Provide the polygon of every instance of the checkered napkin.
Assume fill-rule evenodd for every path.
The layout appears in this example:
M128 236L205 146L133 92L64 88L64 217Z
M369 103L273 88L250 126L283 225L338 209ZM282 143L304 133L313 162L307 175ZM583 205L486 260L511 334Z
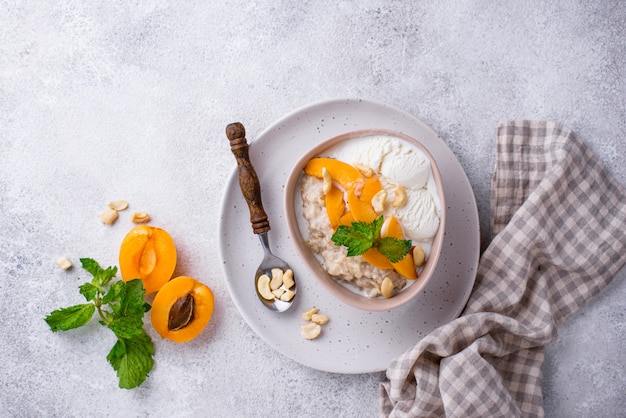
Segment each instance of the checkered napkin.
M543 416L543 399L541 390L544 347L556 338L559 325L606 285L626 261L626 190L617 182L584 144L568 129L551 122L513 121L500 124L497 130L497 161L492 183L491 204L493 240L481 258L472 295L461 317L435 330L393 361L387 371L388 380L381 384L381 410L383 416L400 417L493 417Z

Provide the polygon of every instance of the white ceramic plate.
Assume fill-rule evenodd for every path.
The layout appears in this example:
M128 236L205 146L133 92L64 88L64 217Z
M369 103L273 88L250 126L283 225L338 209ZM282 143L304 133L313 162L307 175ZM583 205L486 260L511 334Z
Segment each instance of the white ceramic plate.
M299 363L318 370L341 373L365 373L385 370L392 359L414 345L432 330L456 318L461 312L472 290L479 258L480 242L478 213L474 195L466 175L453 153L435 132L411 115L393 107L370 101L354 99L341 99L318 103L296 110L274 123L255 139L249 138L251 159L261 183L263 204L271 225L269 236L273 252L292 266L298 285L298 294L293 306L285 313L270 312L258 299L254 287L254 274L263 256L261 245L251 228L248 208L241 193L235 168L226 186L222 203L219 228L219 250L228 290L237 308L250 327L274 349ZM284 187L287 176L298 157L320 142L346 132L369 128L380 128L401 132L420 140L431 152L441 170L446 197L447 213L446 235L440 261L434 276L420 295L414 301L395 310L383 312L366 312L347 306L327 293L298 258L286 225L283 210ZM300 337L301 313L315 306L330 318L319 338L310 341Z

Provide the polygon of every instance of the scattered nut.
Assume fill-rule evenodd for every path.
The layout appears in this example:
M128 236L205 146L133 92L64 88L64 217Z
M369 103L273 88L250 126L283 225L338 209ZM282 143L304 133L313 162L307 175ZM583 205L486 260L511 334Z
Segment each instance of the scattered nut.
M365 177L371 177L374 173L373 169L372 168L361 163L356 163L352 165Z
M308 323L304 325L301 325L301 336L307 340L311 340L317 338L320 334L322 329L320 325L315 323Z
M269 300L273 300L275 299L274 295L271 291L269 286L270 280L269 276L266 274L262 274L258 279L257 284L257 288L258 292L264 299Z
M63 256L60 256L56 261L57 265L63 269L63 270L67 270L72 267L72 264L70 260Z
M311 309L302 313L301 315L304 320L310 321L312 318L312 316L318 312L318 309L314 307L314 308Z
M326 168L327 167L322 167L323 190L324 195L328 194L330 191L332 187L332 178L329 172Z
M284 286L286 289L290 289L295 285L295 281L293 279L293 272L291 269L287 269L284 273L282 277L282 282Z
M413 248L413 254L412 252L414 264L416 267L420 267L424 264L425 260L425 254L423 248L418 245Z
M401 186L395 186L393 190L394 192L394 198L391 204L394 207L401 207L405 205L407 201L407 197L406 190Z
M291 300L295 294L293 291L289 290L285 290L283 294L280 296L280 300L285 301L287 302Z
M311 321L314 323L322 325L328 323L329 319L326 315L314 313L311 317Z
M117 201L112 201L108 203L108 207L111 209L118 211L122 211L128 208L128 202L124 200L115 200Z
M372 206L374 210L378 215L382 214L385 208L386 201L387 197L387 192L384 190L380 190L372 197L371 202Z
M275 268L271 270L272 276L272 278L269 285L271 290L275 290L281 287L283 283L283 270L279 268Z
M131 216L131 222L138 224L141 223L146 223L150 221L150 217L148 213L146 212L134 212Z
M392 280L387 276L383 279L381 286L381 294L386 298L390 298L392 295L394 287Z
M115 209L107 208L101 212L99 217L100 217L101 222L108 225L111 225L116 221L118 217L118 213Z

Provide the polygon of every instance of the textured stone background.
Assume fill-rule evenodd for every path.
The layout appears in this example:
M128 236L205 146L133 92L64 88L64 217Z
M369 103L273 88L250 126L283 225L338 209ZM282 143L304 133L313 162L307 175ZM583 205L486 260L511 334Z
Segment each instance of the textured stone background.
M4 1L0 7L0 307L0 409L3 416L378 416L379 383L385 374L339 375L310 370L274 352L241 319L227 292L217 252L216 226L223 186L235 166L223 134L227 122L244 121L250 139L280 117L298 107L329 98L356 97L377 100L408 111L432 127L445 139L467 172L477 199L484 238L488 232L490 179L493 165L496 122L511 118L553 119L575 130L626 185L626 4L622 1L388 1L200 1L68 2ZM116 263L117 246L128 228L127 217L108 229L96 219L107 200L126 197L137 208L152 212L156 224L166 225L179 245L179 270L202 279L213 288L219 302L211 326L196 340L181 347L158 340L155 370L141 389L122 391L105 357L114 340L95 323L70 333L52 335L42 318L56 307L78 302L79 269L64 273L53 264L57 256L93 257L107 265ZM623 416L626 406L626 283L623 269L611 285L562 327L559 339L547 349L544 387L546 415L552 417Z

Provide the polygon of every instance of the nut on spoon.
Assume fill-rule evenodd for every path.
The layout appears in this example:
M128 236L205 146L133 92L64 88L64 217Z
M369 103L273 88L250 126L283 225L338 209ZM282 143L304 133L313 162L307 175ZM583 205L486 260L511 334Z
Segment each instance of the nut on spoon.
M255 274L255 289L259 298L269 309L280 312L287 310L291 305L296 292L296 282L285 292L294 292L289 300L283 300L278 297L269 298L271 294L269 286L265 287L264 282L268 280L262 276L266 275L271 279L273 275L272 269L279 269L285 272L291 269L286 262L272 254L269 245L268 233L270 229L268 217L262 204L260 183L256 172L249 159L248 144L245 135L245 127L239 122L229 124L226 128L226 135L230 143L231 150L237 160L239 182L242 193L248 205L253 232L259 236L264 252L264 257ZM288 285L282 285L282 290L286 289ZM259 279L261 278L261 287Z

